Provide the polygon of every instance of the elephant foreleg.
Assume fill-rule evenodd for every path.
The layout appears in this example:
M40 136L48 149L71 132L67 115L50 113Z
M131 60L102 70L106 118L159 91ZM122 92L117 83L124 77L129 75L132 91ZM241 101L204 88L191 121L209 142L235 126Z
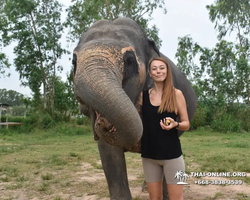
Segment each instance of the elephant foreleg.
M132 200L131 191L130 193L128 182L126 166L125 157L123 148L110 145L106 143L100 138L98 141L98 146L101 159L103 168L108 184L109 191L111 200Z

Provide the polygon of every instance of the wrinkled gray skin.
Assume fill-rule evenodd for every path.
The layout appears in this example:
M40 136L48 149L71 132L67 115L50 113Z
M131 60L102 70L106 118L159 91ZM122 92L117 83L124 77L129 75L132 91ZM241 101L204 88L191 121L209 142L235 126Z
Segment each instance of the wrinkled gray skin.
M148 40L144 32L137 23L130 19L126 18L119 18L113 21L102 20L94 23L90 29L82 35L80 40L74 51L73 61L74 67L74 87L76 96L81 105L81 109L84 114L91 118L92 121L95 140L98 140L98 146L103 168L108 184L111 200L128 200L132 199L128 183L124 151L140 152L140 139L142 135L143 128L140 115L139 96L141 91L152 87L152 82L148 75L148 64L151 59L155 57L161 56L167 59L171 66L173 76L174 86L182 91L186 99L189 118L193 116L196 106L196 95L190 84L183 73L166 57L160 53L152 40ZM179 131L179 136L183 133Z

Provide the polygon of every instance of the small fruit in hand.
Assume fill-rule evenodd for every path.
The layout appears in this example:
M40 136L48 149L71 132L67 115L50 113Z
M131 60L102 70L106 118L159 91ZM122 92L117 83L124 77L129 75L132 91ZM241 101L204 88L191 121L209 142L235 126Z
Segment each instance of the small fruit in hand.
M165 123L166 127L167 126L170 124L170 120L167 119Z

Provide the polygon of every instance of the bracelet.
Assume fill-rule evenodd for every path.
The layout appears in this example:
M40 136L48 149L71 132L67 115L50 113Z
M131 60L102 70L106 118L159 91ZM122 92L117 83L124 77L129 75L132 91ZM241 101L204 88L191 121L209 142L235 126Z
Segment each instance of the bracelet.
M180 127L179 126L179 122L177 122L177 124L176 128Z

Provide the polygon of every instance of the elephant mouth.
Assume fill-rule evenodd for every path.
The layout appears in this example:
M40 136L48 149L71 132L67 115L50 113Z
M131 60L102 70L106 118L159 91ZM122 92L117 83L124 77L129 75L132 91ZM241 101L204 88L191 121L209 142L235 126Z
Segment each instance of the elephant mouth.
M99 112L95 111L96 115L95 125L94 123L95 130L98 136L100 136L101 132L111 133L116 132L118 131L116 130L115 126L110 123L109 122L106 118L102 116Z
M107 143L117 146L117 140L114 138L117 138L118 133L115 127L104 117L99 113L96 111L95 110L96 115L95 124L94 122L94 127L95 139L98 140L100 136L101 137L104 138ZM128 151L132 152L141 153L141 140L139 140L136 144L129 148L124 148L124 151ZM99 137L96 137L97 136Z

